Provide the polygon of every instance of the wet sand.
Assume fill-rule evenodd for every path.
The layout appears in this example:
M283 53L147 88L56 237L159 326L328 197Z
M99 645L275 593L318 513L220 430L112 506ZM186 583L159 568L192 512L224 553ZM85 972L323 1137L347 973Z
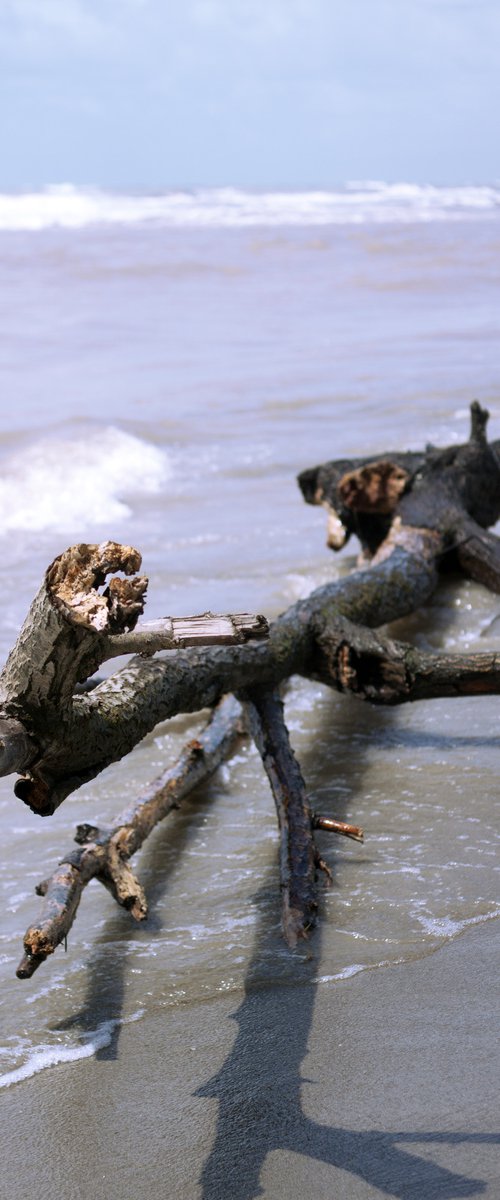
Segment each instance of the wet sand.
M48 1070L5 1091L0 1098L4 1149L2 1196L14 1200L32 1196L84 1200L103 1195L109 1200L251 1200L259 1195L267 1200L368 1200L382 1195L407 1200L480 1196L496 1200L500 1194L500 1080L498 967L500 924L493 919L465 933L420 960L371 969L337 983L319 983L318 942L310 960L296 959L287 984L267 988L248 985L245 993L147 1015L134 1022L122 1026L113 1042L92 1058ZM256 944L254 966L262 949Z

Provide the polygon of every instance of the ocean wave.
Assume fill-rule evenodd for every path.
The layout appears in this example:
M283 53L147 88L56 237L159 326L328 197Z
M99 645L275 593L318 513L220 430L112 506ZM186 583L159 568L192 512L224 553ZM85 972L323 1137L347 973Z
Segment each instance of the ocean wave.
M165 453L160 449L111 425L76 437L47 437L3 459L0 483L0 530L5 533L13 531L40 532L46 530L66 532L108 522L121 522L132 514L122 496L158 493L171 472Z
M39 231L53 227L80 229L94 225L138 226L156 224L169 227L190 227L315 226L393 222L400 223L463 219L487 215L494 218L500 212L500 186L474 185L452 187L371 181L351 184L339 190L279 191L253 192L231 187L208 189L129 194L67 184L48 187L38 192L0 193L0 231Z

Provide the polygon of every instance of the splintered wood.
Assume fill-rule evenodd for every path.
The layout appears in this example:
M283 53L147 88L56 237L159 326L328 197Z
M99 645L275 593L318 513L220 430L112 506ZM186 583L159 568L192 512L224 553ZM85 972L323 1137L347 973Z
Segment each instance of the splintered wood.
M269 625L264 617L247 613L168 618L141 623L148 580L135 574L141 562L138 550L112 542L71 547L50 566L0 678L0 773L19 772L14 793L39 815L51 815L67 796L132 750L158 723L178 714L216 708L211 726L185 749L184 756L106 831L90 824L78 833L79 848L67 854L44 889L44 914L26 934L25 956L17 974L26 978L68 933L86 882L96 876L138 920L146 912L146 898L127 861L155 825L195 783L206 777L230 750L241 715L237 699L219 701L229 693L240 695L275 798L280 834L280 863L284 934L290 944L307 934L315 919L317 906L315 871L324 864L314 844L314 830L334 831L359 841L363 831L337 819L337 814L314 814L288 735L278 688L296 673L375 704L398 704L432 697L478 695L500 691L500 657L494 654L432 655L392 639L376 629L426 604L438 585L441 570L450 567L500 593L500 541L488 528L500 518L500 442L487 443L487 412L475 401L471 406L471 434L464 445L327 462L302 472L298 479L305 501L327 509L329 545L336 550L355 534L370 565L312 591ZM81 688L104 661L123 654L134 655L123 668L82 695Z
M219 615L208 613L185 617L168 617L146 622L140 622L131 634L124 633L108 638L108 647L113 657L127 653L136 653L144 655L153 654L161 650L218 645L230 645L242 643L252 638L265 638L270 630L265 616L245 613L237 614Z

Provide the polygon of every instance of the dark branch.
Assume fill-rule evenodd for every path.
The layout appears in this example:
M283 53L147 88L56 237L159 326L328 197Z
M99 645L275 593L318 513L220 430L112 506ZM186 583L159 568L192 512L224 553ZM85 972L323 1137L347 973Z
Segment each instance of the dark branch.
M48 816L70 793L131 750L159 722L177 714L214 706L227 691L244 694L251 727L271 783L279 816L284 930L290 945L314 923L316 909L315 870L321 863L314 846L313 829L339 824L311 813L301 772L292 751L276 687L295 672L377 704L394 704L441 696L477 695L500 691L500 655L428 655L375 632L376 628L415 610L432 596L440 572L448 563L500 593L500 541L487 529L500 517L500 443L487 444L487 412L473 402L469 440L461 446L329 463L302 473L299 480L305 499L328 509L329 543L337 548L354 532L371 558L370 566L320 588L287 610L268 630L264 618L243 614L228 617L174 618L138 626L148 580L133 574L141 566L138 551L112 543L72 547L51 565L0 679L0 770L22 772L14 791L37 813ZM85 883L96 876L139 921L146 913L146 899L127 861L153 826L194 783L215 768L235 732L235 701L229 701L228 728L215 735L213 755L203 736L186 748L185 757L107 831L87 825L78 834L79 848L68 854L46 886L42 920L28 931L20 974L28 976L69 932ZM105 659L126 652L139 652L125 667L87 693L74 694ZM337 830L357 838L357 826Z
M220 702L202 733L186 745L176 763L153 782L132 806L128 807L116 820L112 828L101 830L91 825L79 826L75 839L81 848L70 852L61 862L52 876L37 889L45 897L40 920L28 929L24 941L24 956L17 970L18 978L29 978L39 966L67 936L73 923L84 888L92 878L97 878L111 891L117 902L127 908L136 920L143 920L147 914L147 903L141 886L131 871L128 861L140 847L156 825L168 815L194 787L211 775L230 753L242 731L242 707L232 695Z
M300 937L304 937L316 921L317 903L315 876L318 857L313 838L312 815L301 771L290 744L288 732L284 719L283 705L277 693L259 689L242 694L249 729L261 756L275 801L280 833L280 874L282 897L282 927L287 944L293 948Z

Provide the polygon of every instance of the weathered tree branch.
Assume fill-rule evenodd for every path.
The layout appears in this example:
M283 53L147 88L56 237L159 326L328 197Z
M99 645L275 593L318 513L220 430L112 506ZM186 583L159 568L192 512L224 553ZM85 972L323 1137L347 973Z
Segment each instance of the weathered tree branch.
M364 842L364 834L362 828L357 826L315 813L312 813L312 825L313 829L317 829L342 835L350 839L360 842Z
M128 861L152 831L198 784L212 775L232 750L243 731L241 704L231 695L219 702L204 730L187 744L175 764L155 779L134 804L119 815L112 828L100 829L90 824L78 826L75 839L81 849L71 851L64 857L51 877L36 889L45 897L39 921L27 930L24 940L24 955L16 973L19 978L28 978L67 936L73 924L83 891L92 878L97 878L109 889L118 903L128 909L136 920L141 921L147 916L147 903L142 887L131 871Z
M496 694L500 693L500 655L492 652L465 655L429 653L423 652L409 644L394 640L350 622L346 619L327 619L316 623L317 651L315 678L339 690L378 705L396 705L418 700Z
M291 747L283 712L283 704L276 691L254 689L242 694L249 728L258 749L271 786L277 812L280 834L280 873L282 896L282 927L287 944L293 948L298 938L306 936L308 930L315 924L317 908L315 873L319 858L313 839L313 818L300 768Z
M302 473L298 478L306 501L328 508L329 542L336 549L355 532L371 565L318 589L286 611L268 629L264 618L243 614L226 618L170 618L140 625L147 580L133 573L141 567L138 551L112 543L72 547L52 563L0 679L0 773L21 772L14 791L39 815L48 815L74 790L132 749L160 720L216 705L225 692L244 694L252 730L272 785L280 823L284 929L290 944L313 923L316 905L314 828L331 828L332 818L315 817L310 810L301 773L290 746L276 689L283 680L296 673L378 704L396 704L430 697L476 695L500 691L500 655L429 655L373 631L427 602L436 587L440 572L450 566L500 592L500 541L487 529L500 517L500 444L486 441L487 413L474 401L469 441L461 446L329 463ZM43 922L28 932L22 975L30 974L70 929L84 884L96 875L139 920L145 911L145 899L127 860L150 830L146 795L139 805L141 816L120 819L110 832L87 828L85 845L66 858L47 887ZM104 660L129 652L137 654L126 666L87 693L76 694ZM185 779L195 778L191 750ZM355 838L362 832L350 826L342 831ZM174 768L173 789L180 769Z
M266 636L268 631L268 623L262 615L241 614L217 615L208 612L198 616L175 618L166 618L154 621L139 623L134 631L108 636L105 647L106 659L131 654L150 656L160 651L190 647L242 644L252 638Z
M481 552L472 545L462 558L460 550L476 540L490 548L485 559L495 559L494 546L500 543L490 534L482 539L482 532L500 518L500 440L489 444L486 438L487 412L475 400L471 406L471 430L468 442L441 450L429 445L423 453L386 453L382 457L332 461L304 471L297 477L305 502L324 506L328 514L328 545L338 550L353 533L357 535L366 554L373 555L387 536L396 517L400 517L403 526L415 526L437 531L441 540L443 554L458 549L458 565L468 575L472 558L478 562L472 577L490 587L487 562L481 569Z
M169 650L163 659L150 658L152 652L178 638L177 619L135 629L144 601L146 579L131 575L141 562L137 551L111 543L70 549L52 564L0 679L0 770L22 772L15 791L35 812L48 816L72 790L96 776L103 768L127 753L156 723L180 711L194 711L214 704L223 692L255 685L273 687L292 673L310 674L318 665L314 626L324 615L346 616L351 622L373 627L410 612L428 599L437 583L439 567L455 548L465 568L493 586L498 542L482 528L500 512L500 471L497 454L485 441L486 414L477 405L472 408L471 440L463 446L417 455L392 455L370 462L330 464L307 473L306 497L317 501L319 494L351 514L363 545L374 554L370 570L332 583L295 605L273 624L268 641L255 640L265 629L260 619L235 631L234 642L251 633L249 643L187 650ZM105 658L139 646L144 653L88 694L74 696L75 690ZM133 578L112 578L102 592L108 571L122 570ZM488 550L486 567L479 559L478 545Z
M95 546L76 545L57 558L49 568L0 678L0 773L24 772L14 791L39 815L50 815L70 792L99 773L107 763L121 757L160 720L153 707L149 713L126 688L126 675L113 677L92 691L94 696L107 695L121 685L118 703L109 719L105 704L89 704L90 694L74 694L104 660L138 650L146 658L168 647L197 647L216 644L243 645L250 637L256 640L267 636L268 624L264 617L241 614L219 617L210 614L189 618L168 618L135 628L143 604L148 580L140 575L128 580L113 576L101 592L108 573L119 569L129 575L140 566L141 558L135 549L108 542ZM138 674L145 660L143 656L135 661Z
M293 606L272 625L268 639L256 636L264 631L259 618L253 636L247 643L168 651L163 659L139 656L88 694L73 696L74 686L87 670L95 670L106 651L100 640L105 636L89 626L77 627L57 610L54 618L48 598L44 597L49 623L57 629L53 658L45 644L41 672L38 668L37 643L39 626L34 620L30 643L28 619L0 680L3 703L0 716L17 721L15 737L15 769L25 772L14 790L39 815L50 815L66 796L133 748L159 722L179 712L190 712L213 706L223 693L255 684L273 686L294 673L307 674L314 642L312 618L333 607L340 613L347 612L357 621L372 625L390 621L427 600L437 583L436 554L440 538L433 532L397 530L387 548L387 556L367 572L327 585ZM10 771L13 767L10 742L4 738L4 754ZM69 679L62 685L55 677L67 670ZM96 603L90 593L88 604Z
M466 576L482 584L495 593L500 593L500 540L488 530L483 529L472 520L468 519L461 522L457 528L456 537L456 553L458 566Z

